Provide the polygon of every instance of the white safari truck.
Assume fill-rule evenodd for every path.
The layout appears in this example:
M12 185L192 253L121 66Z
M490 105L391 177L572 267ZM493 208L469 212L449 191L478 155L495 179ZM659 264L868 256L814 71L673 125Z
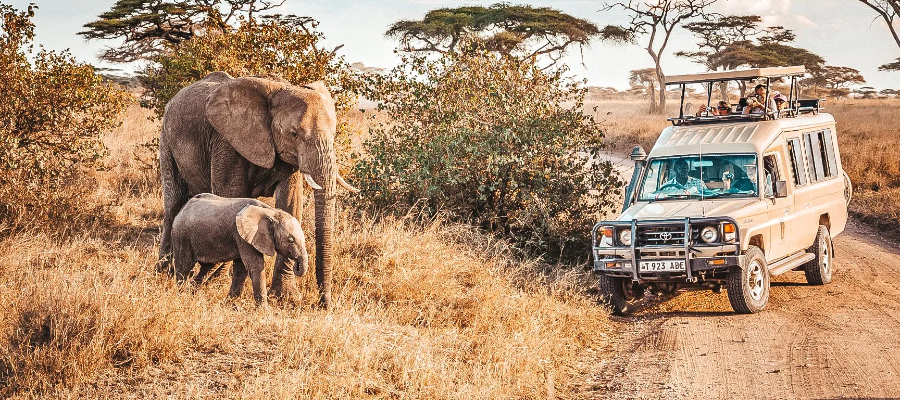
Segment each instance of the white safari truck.
M829 284L833 273L833 237L845 229L851 192L850 182L842 168L834 118L823 112L818 100L797 100L796 79L806 74L804 66L730 71L668 77L667 84L681 86L681 115L669 119L674 125L663 130L649 154L637 146L631 154L636 167L626 192L624 211L616 220L598 222L592 230L593 271L599 275L599 293L617 314L629 314L646 291L673 292L683 288L725 289L733 309L739 313L756 313L768 303L771 277L791 271L802 270L811 285ZM713 100L713 95L729 94L713 87L715 83L738 80L757 94L744 111L730 100ZM703 84L706 94L705 103L696 108L685 101L686 85ZM787 91L784 95L773 93L776 83ZM744 97L738 104L748 103Z

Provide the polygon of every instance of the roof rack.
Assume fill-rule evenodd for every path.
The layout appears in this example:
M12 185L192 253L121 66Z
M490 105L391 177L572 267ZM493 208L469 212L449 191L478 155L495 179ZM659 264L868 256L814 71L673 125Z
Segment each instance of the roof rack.
M693 83L711 82L715 82L735 80L754 80L760 78L774 78L803 76L806 72L805 66L792 66L790 67L758 68L739 70L718 71L696 74L678 75L666 77L666 85L673 85Z
M796 100L799 95L799 87L796 83L797 78L804 76L806 72L805 66L792 66L788 67L755 68L740 70L718 71L697 74L679 75L666 77L666 85L681 85L681 104L678 118L668 118L674 125L708 123L742 120L767 120L782 117L795 117L800 114L808 112L817 113L821 108L818 99L812 100ZM759 79L765 79L766 96L764 104L769 104L770 93L769 89L772 79L786 78L790 78L791 84L787 102L789 108L770 112L750 114L735 114L723 116L684 116L685 88L687 84L696 83L704 83L707 87L707 100L706 107L709 108L712 100L713 84L719 82L736 80L741 81L751 81Z

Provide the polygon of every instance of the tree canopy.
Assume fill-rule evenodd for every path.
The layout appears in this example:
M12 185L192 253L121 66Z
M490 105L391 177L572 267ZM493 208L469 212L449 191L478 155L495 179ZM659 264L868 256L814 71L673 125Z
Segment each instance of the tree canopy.
M117 0L110 10L99 15L99 19L84 25L85 30L78 33L88 39L123 39L121 46L107 48L99 58L114 62L128 62L151 57L159 52L165 44L176 44L192 38L200 33L211 31L225 32L233 28L237 19L253 21L257 13L268 10L281 5L284 0L278 3L267 0Z
M483 49L505 55L546 56L556 62L570 45L586 45L591 39L599 34L598 26L586 20L580 19L548 7L535 7L528 5L512 5L505 3L498 3L488 7L470 6L437 9L428 12L422 20L403 20L393 23L385 35L400 40L401 50L409 52L430 52L449 54L460 52L462 44L478 42Z

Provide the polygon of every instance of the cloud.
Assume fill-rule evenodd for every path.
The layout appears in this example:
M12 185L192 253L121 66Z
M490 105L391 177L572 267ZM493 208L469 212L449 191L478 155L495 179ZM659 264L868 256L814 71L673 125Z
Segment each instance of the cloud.
M729 0L723 3L717 3L715 8L717 12L735 15L750 15L771 16L784 16L788 14L791 8L791 0L756 0L752 1L736 0Z

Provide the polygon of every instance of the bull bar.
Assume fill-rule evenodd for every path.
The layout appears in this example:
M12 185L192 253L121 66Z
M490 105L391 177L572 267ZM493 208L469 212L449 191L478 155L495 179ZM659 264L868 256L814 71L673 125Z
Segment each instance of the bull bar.
M697 273L703 271L745 267L744 256L740 254L740 235L737 223L732 217L686 217L684 218L636 220L626 221L602 221L595 224L592 230L592 256L594 260L593 272L620 277L629 277L636 282L647 280L682 280L689 283L697 283ZM683 276L677 270L674 277L672 272L641 272L639 267L643 249L659 252L657 254L682 252L685 265ZM639 238L639 229L643 227L683 227L683 242L680 246L672 245L650 245L638 246ZM699 239L694 243L692 232L692 226L701 229L706 226L717 226L720 234L716 242L706 243ZM600 247L598 241L598 230L604 227L613 227L610 246ZM618 241L618 233L622 229L630 229L631 235L630 245L621 245ZM727 223L733 224L735 237L732 241L724 242L723 227ZM649 258L653 260L677 260L681 258L669 256L662 258ZM616 265L610 268L609 264Z

